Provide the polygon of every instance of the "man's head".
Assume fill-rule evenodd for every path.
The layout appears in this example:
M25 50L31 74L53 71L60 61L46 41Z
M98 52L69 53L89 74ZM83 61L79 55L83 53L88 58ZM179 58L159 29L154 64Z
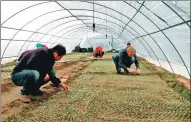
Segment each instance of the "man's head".
M56 61L60 60L65 54L66 56L66 51L65 47L60 44L57 45L52 48L52 49L55 60Z
M136 50L131 46L127 48L127 54L130 58L131 57L136 53Z
M96 47L96 51L101 52L102 52L103 48L101 46L97 46L99 47Z
M127 48L131 46L131 43L128 42L127 44Z

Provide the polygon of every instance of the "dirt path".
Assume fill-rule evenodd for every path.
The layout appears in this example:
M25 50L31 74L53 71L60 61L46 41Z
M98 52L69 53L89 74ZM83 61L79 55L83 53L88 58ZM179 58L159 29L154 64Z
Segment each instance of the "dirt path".
M21 103L20 98L20 93L19 95L20 89L23 87L20 87L13 85L12 86L9 90L2 92L1 97L1 107L2 109L1 114L2 118L6 116L12 116L21 112L22 112L23 109L27 109L29 107L35 108L37 106L42 102L47 99L58 91L61 90L54 87L52 87L52 83L50 82L45 85L41 87L41 90L45 92L44 93L43 97L32 97L31 100L32 102L29 104L25 104ZM59 63L55 65L56 72L56 76L60 78L65 77L70 77L67 79L65 79L66 82L72 80L76 78L80 70L81 70L88 66L90 62L85 62L87 63L82 62L78 62L72 61L74 62L65 62Z

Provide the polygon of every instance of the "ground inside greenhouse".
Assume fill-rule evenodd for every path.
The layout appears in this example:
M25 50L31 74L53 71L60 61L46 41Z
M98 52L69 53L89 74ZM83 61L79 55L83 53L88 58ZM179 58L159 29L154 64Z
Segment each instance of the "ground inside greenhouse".
M104 55L104 58L100 60L88 60L89 55L76 61L70 59L73 55L69 57L68 62L61 62L55 65L56 72L58 77L69 77L67 81L66 81L70 87L70 92L66 94L63 90L53 87L50 82L41 88L45 93L43 97L33 97L31 104L23 104L19 99L19 91L21 87L12 86L11 89L5 90L1 95L2 110L1 115L3 121L9 121L13 120L18 121L48 121L52 122L59 121L114 121L124 122L131 121L176 121L189 121L190 117L190 105L189 101L176 92L171 89L164 80L159 77L158 73L162 72L162 69L158 67L153 70L148 69L142 60L140 62L142 75L127 74L119 75L115 73L115 67L111 57L112 54L109 53Z

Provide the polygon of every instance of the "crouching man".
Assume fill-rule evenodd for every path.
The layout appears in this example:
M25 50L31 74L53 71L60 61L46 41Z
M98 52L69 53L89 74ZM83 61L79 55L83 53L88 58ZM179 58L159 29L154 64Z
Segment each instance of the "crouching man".
M54 74L53 76L51 72L55 62L56 61L60 60L65 54L66 56L66 51L65 47L59 44L60 45L53 46L55 47L49 49L41 48L33 50L22 57L19 62L15 67L11 75L11 78L14 84L18 86L23 86L20 93L21 93L21 101L25 103L29 103L30 102L30 98L29 95L36 96L41 96L44 94L43 93L40 89L41 86L47 83L49 79L50 79L53 84L57 87L61 87L66 91L70 90L69 89L69 87L58 79ZM49 76L48 78L46 75L47 73Z
M98 48L97 46L93 52L93 56L96 58L102 58L102 57L104 54L103 48L100 46L98 46Z
M141 74L139 62L138 62L136 54L136 50L131 46L130 47L120 50L118 55L113 55L112 58L115 64L116 68L116 70L117 74L121 74L121 68L123 68L125 72L130 73L128 72L132 73ZM133 63L135 63L136 69L137 70L131 69L133 68L130 68Z

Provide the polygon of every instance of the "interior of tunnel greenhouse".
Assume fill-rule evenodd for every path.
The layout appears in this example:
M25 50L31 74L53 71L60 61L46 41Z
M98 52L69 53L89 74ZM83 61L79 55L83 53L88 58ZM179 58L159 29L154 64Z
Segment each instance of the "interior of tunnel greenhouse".
M155 122L189 122L191 117L190 100L190 32L191 26L190 1L1 1L1 104L1 122L8 122L16 121L21 122L30 121L49 122Z

